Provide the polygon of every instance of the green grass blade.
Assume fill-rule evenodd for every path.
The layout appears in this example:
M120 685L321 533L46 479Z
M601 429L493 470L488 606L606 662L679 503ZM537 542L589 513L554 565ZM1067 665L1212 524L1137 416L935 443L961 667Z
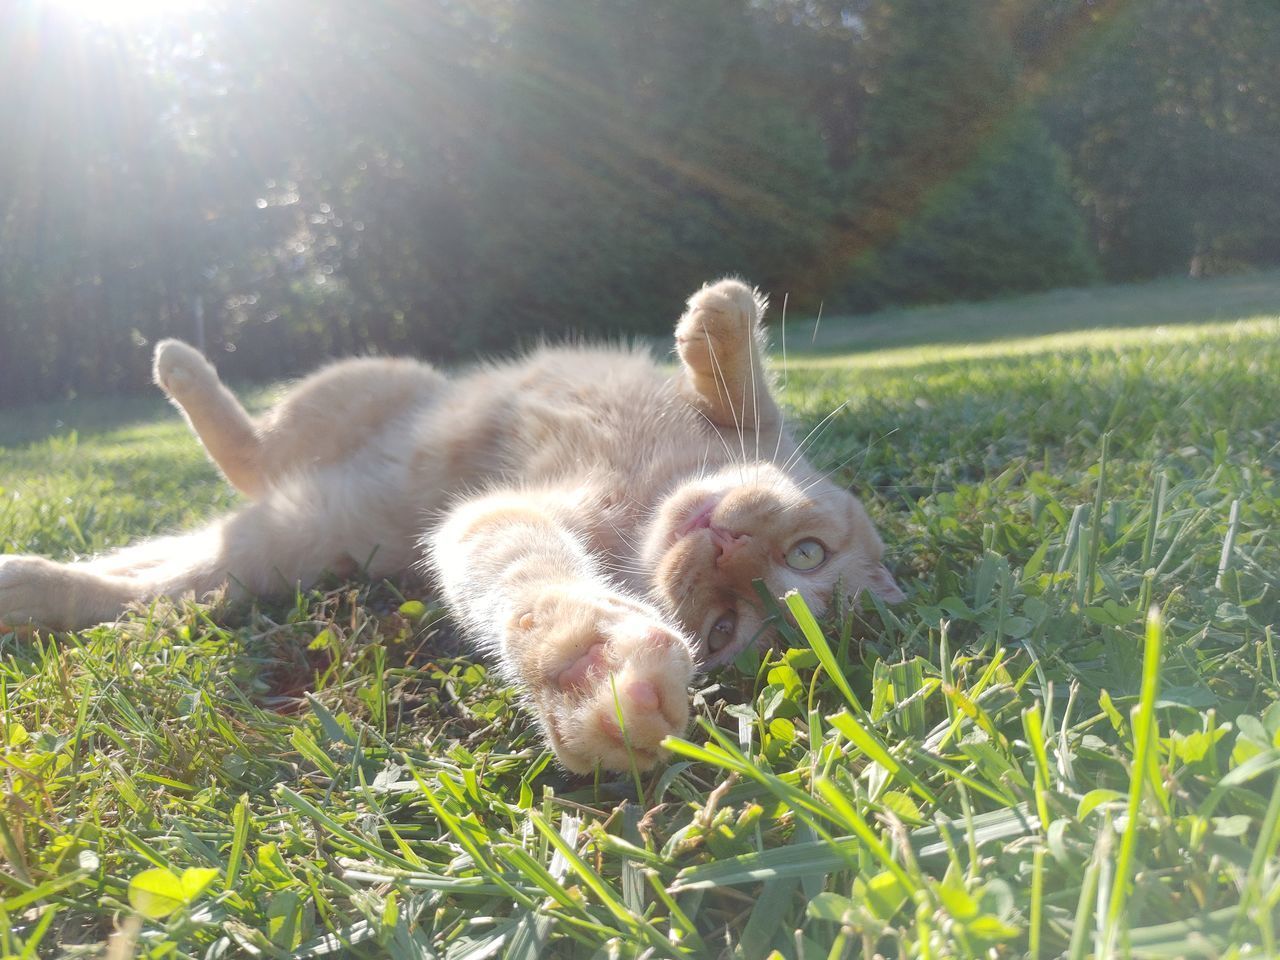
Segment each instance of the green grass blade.
M865 711L852 689L825 636L801 595L793 590L785 595L784 600L806 640L817 655L822 666L833 683L843 696L856 716L865 717Z
M1132 882L1132 865L1141 827L1140 810L1144 789L1148 781L1157 734L1156 729L1155 706L1158 695L1161 657L1164 641L1163 625L1159 609L1153 608L1147 617L1140 697L1133 718L1135 744L1125 830L1122 837L1110 901L1107 911L1105 934L1101 952L1103 956L1110 956L1124 934L1121 928Z

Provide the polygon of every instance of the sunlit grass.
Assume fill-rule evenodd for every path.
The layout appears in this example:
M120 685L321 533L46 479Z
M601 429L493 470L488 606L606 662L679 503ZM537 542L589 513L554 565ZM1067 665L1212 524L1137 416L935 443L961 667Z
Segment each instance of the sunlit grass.
M913 368L928 364L1081 352L1094 352L1106 349L1120 350L1154 344L1171 346L1280 336L1280 305L1278 301L1274 312L1265 316L1200 324L1138 326L1126 328L1093 330L1084 335L1079 331L1019 337L982 343L933 345L879 349L864 353L835 352L829 355L802 353L791 358L801 368L874 369ZM846 324L857 330L855 321Z
M865 495L910 600L891 609L867 607L814 624L798 606L787 649L701 681L692 728L667 765L648 774L574 778L555 771L510 691L457 649L436 607L405 600L386 584L338 586L231 615L163 608L124 624L56 638L0 638L0 742L6 744L0 952L31 955L119 939L153 955L574 956L900 956L1274 956L1280 883L1280 722L1275 577L1280 564L1280 346L1276 322L1249 312L1157 331L1162 319L1035 339L1038 303L1051 320L1057 301L1019 300L1026 328L1011 342L803 357L789 350L787 402L806 426L849 402L815 438L814 456ZM202 517L233 502L172 413L131 401L5 412L0 427L0 545L66 556ZM1111 290L1127 318L1141 314L1143 289ZM1165 308L1167 288L1147 289L1151 314ZM919 321L945 329L945 310Z

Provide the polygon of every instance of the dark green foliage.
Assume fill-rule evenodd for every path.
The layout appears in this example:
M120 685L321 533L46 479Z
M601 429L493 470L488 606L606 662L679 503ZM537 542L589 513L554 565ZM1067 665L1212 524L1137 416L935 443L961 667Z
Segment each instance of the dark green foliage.
M868 23L867 53L875 73L883 78L868 101L857 161L852 169L853 231L847 251L855 257L846 278L846 301L862 305L975 299L1012 291L1084 284L1096 275L1094 256L1085 243L1084 223L1071 195L1064 159L1050 143L1037 117L1018 103L1020 75L1008 28L1002 25L994 5L933 3L928 0L906 0L882 6Z
M855 261L847 296L850 303L863 304L942 302L955 298L980 299L1002 293L1086 284L1097 277L1096 259L1087 244L1083 219L1071 197L1064 159L1036 118L1028 116L1010 122L979 150L969 167L929 192L919 211L884 248L870 251Z
M511 343L511 334L537 330L666 331L679 311L681 298L709 277L736 271L778 289L798 264L818 255L834 189L816 123L789 110L770 86L772 75L739 4L651 3L640 20L627 2L571 5L551 0L525 4L512 26L512 48L490 77L505 108L497 121L498 136L485 155L477 201L485 231L472 252L485 264L478 288L480 325L469 332L472 345L490 349Z
M1278 8L1262 0L1012 0L982 4L902 0L490 0L355 4L333 0L205 0L180 15L123 30L77 16L71 3L14 0L0 16L0 402L146 387L150 346L161 336L200 338L232 379L267 379L308 369L327 357L377 349L459 361L479 351L507 351L541 333L665 331L694 285L723 273L743 274L800 310L980 297L1090 281L1099 269L1113 278L1226 271L1280 261L1280 217L1272 164L1280 149Z
M1280 140L1280 6L1268 0L1145 0L1123 6L1123 12L1080 45L1073 65L1061 74L1044 110L1058 139L1067 149L1102 260L1110 277L1129 279L1179 272L1230 272L1258 262L1274 262L1280 251L1280 198L1276 176Z

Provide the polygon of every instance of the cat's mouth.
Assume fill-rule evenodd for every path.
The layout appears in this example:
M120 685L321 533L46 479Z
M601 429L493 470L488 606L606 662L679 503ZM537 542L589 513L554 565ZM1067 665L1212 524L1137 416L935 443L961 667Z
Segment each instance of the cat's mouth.
M673 529L669 539L669 545L673 544L698 529L711 529L712 516L716 508L720 504L722 497L718 495L709 495L697 503L689 512Z

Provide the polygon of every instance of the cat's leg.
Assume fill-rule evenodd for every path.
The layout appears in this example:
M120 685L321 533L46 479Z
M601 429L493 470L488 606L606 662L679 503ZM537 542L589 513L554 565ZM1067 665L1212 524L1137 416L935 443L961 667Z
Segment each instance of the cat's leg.
M259 503L192 533L154 540L88 561L61 563L35 556L16 555L0 556L0 623L11 628L29 622L51 629L78 629L119 617L130 604L189 594L199 598L232 582L234 590L258 593L286 587L300 580L308 583L323 570L323 564L308 564L280 549L296 543L266 504Z
M213 461L232 485L249 497L256 498L265 493L266 483L259 464L260 446L257 426L235 396L221 381L215 369L198 350L183 342L169 338L157 344L154 355L153 370L154 380L183 414Z
M675 333L677 351L682 361L681 393L715 425L736 434L740 442L760 440L760 450L747 454L766 458L782 445L779 433L783 428L781 413L770 391L771 379L763 361L767 340L762 321L767 305L765 298L739 280L725 279L703 287L689 298L686 310L678 322Z
M15 629L34 624L52 629L72 629L114 618L134 599L141 599L135 586L129 578L91 573L71 564L61 564L38 556L22 555L0 555L0 630Z
M92 560L61 564L38 556L0 555L0 626L16 627L30 622L51 629L78 629L119 617L130 604L149 602L157 598L193 595L198 599L227 585L233 595L270 593L313 582L327 568L342 560L342 551L307 542L307 535L291 526L266 503L258 503L191 534L165 538Z
M151 540L93 559L64 564L28 555L0 555L0 625L15 627L30 622L54 629L76 629L119 616L129 604L191 594L199 598L225 586L232 596L273 594L314 583L324 571L364 565L372 576L386 576L408 568L416 553L410 526L417 513L401 496L406 469L402 463L366 475L359 463L302 476L270 492L267 497L193 532Z
M156 381L182 411L212 459L232 485L251 498L260 499L275 485L299 471L340 463L363 450L382 428L436 397L448 380L425 363L399 358L355 358L326 366L294 386L274 407L255 420L249 416L206 359L191 346L173 339L157 344L154 367Z
M690 643L654 607L631 596L612 584L580 541L561 520L572 507L555 496L523 493L491 494L456 508L429 540L429 557L453 612L476 639L493 652L505 675L526 691L549 742L566 768L584 774L600 765L613 770L651 767L659 758L662 738L683 733L689 719L687 687L694 671Z

